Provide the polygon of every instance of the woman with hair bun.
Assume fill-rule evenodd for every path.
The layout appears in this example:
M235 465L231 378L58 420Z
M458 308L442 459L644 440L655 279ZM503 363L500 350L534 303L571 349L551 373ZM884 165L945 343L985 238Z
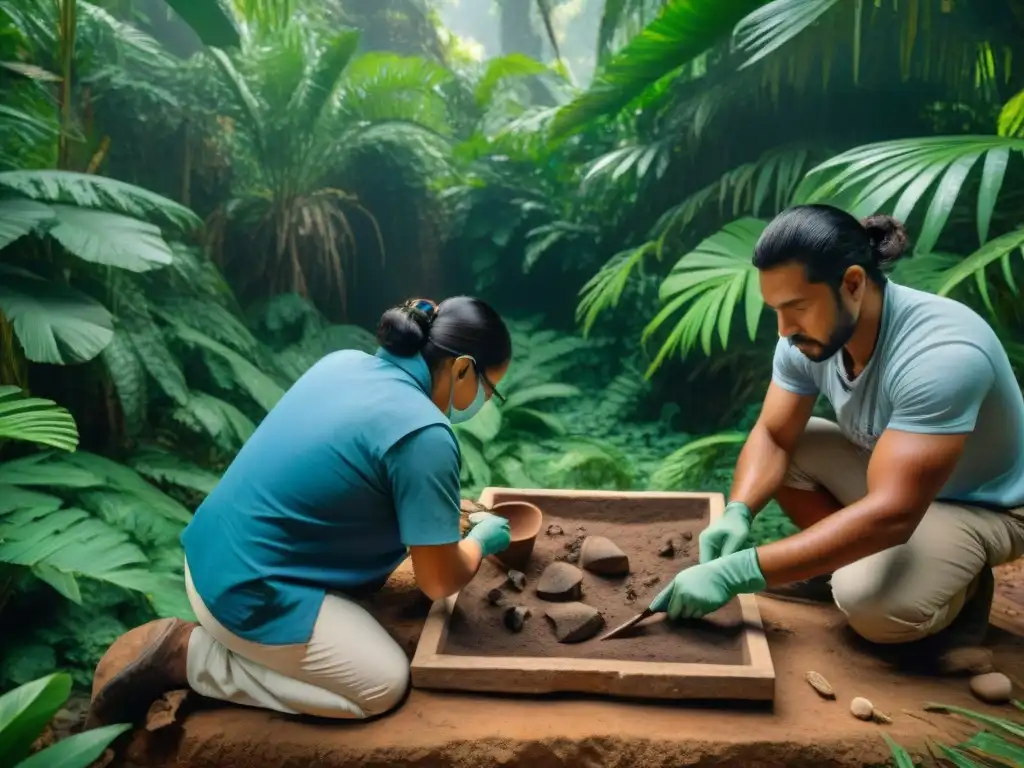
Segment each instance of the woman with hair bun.
M283 712L359 720L392 711L402 700L409 684L408 657L382 626L352 598L377 590L408 555L419 587L432 600L458 593L475 575L483 559L510 546L508 521L485 512L474 514L466 537L460 533L460 454L451 425L471 419L492 396L504 400L498 389L512 357L510 332L495 310L479 298L458 296L439 303L417 299L385 311L377 329L380 349L373 355L350 349L326 355L299 379L259 425L182 534L187 594L199 624L169 618L148 623L114 645L97 669L116 668L94 682L91 724L132 721L166 690L188 687L206 697Z

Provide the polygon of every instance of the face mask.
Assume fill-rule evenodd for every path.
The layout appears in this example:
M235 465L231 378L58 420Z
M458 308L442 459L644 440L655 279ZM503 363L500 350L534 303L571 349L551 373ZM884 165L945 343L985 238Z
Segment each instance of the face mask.
M453 369L453 374L448 407L447 415L452 424L459 424L467 421L477 414L485 403L486 397L482 379L479 375L476 376L478 385L477 393L473 401L466 409L462 410L455 408L453 404L455 378ZM472 358L467 356L463 359L469 359L475 363Z

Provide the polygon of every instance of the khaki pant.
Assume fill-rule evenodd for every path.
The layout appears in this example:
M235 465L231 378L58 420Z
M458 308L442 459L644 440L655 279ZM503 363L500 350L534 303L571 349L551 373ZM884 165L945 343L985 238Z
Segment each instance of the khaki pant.
M867 557L837 570L830 579L835 602L848 618L851 628L864 638L877 643L902 643L920 639L943 630L954 620L973 591L978 576L984 568L1006 563L1024 555L1024 509L1001 512L958 503L933 502L908 542ZM828 491L841 505L848 506L866 496L869 452L848 441L833 422L812 417L797 447L783 485L795 489Z
M200 625L193 631L188 646L187 676L190 687L205 697L287 713L342 719L362 719L388 712L400 703L409 685L409 662L403 650L366 610L341 595L327 594L308 643L269 646L239 638L221 625L210 613L196 591L186 561L185 574L187 595Z

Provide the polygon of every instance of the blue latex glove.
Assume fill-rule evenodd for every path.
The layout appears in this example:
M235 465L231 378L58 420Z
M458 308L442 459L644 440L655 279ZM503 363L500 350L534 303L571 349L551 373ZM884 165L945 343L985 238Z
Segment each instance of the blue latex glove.
M475 539L480 545L484 557L496 554L507 549L511 542L511 535L509 523L507 519L488 512L477 512L469 515L468 519L472 527L465 537Z
M685 618L700 618L721 608L737 595L757 592L766 588L766 583L760 568L756 548L750 548L704 563L691 566L678 573L673 580L650 604L650 609L657 612L667 612L670 619Z
M726 507L722 516L699 535L699 562L703 564L743 549L749 540L752 515L748 507L740 502L731 502Z

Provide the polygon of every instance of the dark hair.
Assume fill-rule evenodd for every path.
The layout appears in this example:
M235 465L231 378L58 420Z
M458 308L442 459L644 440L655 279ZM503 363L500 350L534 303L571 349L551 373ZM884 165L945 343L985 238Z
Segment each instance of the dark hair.
M469 354L484 370L503 364L511 359L512 347L510 334L504 322L496 311L481 299L469 296L454 296L435 306L429 301L413 300L385 311L378 324L377 338L382 347L396 355L407 358L421 352L431 369L443 358Z
M908 236L901 222L887 215L878 214L859 221L847 212L829 205L813 204L792 207L782 212L771 221L760 236L754 250L753 265L761 271L787 263L796 262L804 264L809 282L824 282L838 288L849 266L861 266L876 284L884 285L886 278L883 269L897 261L908 248Z

